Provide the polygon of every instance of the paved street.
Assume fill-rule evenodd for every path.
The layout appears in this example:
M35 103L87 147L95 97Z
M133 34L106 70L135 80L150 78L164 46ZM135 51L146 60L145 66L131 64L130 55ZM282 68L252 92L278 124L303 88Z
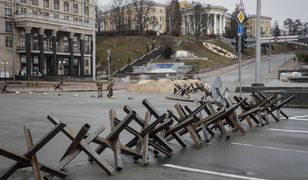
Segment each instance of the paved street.
M269 73L269 61L267 56L264 56L261 61L261 81L267 86L307 86L307 84L289 83L283 83L277 80L278 76L278 70L287 69L293 69L298 64L293 62L294 54L288 54L287 57L288 63L284 66L284 54L274 55L273 54L271 62L271 73ZM232 92L238 85L239 87L238 80L238 64L224 68L219 69L200 75L200 77L205 77L204 79L211 85L216 76L220 76L222 80L224 87L228 87ZM242 86L251 86L251 84L255 82L255 62L253 62L242 66Z
M284 120L278 123L272 120L269 126L250 129L246 135L242 136L237 132L232 132L230 141L226 142L218 133L212 141L199 149L192 147L183 150L175 141L170 143L175 150L172 159L166 159L162 154L155 158L150 152L150 166L145 168L136 163L129 157L124 157L125 167L121 172L117 172L112 176L107 176L98 166L89 164L84 154L78 157L67 169L70 175L67 179L81 180L86 179L108 179L112 180L129 179L133 180L150 179L181 179L185 180L194 179L212 179L216 180L225 179L307 179L308 175L308 121L306 109L284 109L292 116L301 116L292 118L292 120ZM95 93L79 93L77 98L73 93L65 93L62 97L53 92L45 96L41 94L21 94L17 95L11 94L0 95L0 147L21 154L26 150L22 126L25 125L31 129L35 142L53 127L46 119L46 114L53 113L70 127L78 130L85 122L93 126L92 132L99 125L104 124L106 129L101 136L105 137L110 131L108 113L111 108L116 110L120 119L124 115L122 108L126 103L142 115L146 109L140 104L145 96L162 112L171 108L176 102L165 99L163 94L136 94L123 91L116 91L117 99L102 99L90 98ZM70 142L64 135L60 134L38 153L38 160L54 167ZM31 168L18 171L12 179L28 179L31 175ZM0 172L2 173L12 162L0 156ZM113 156L111 151L106 151L103 155L104 159L113 162ZM121 137L122 142L126 142L130 136L124 133ZM187 136L186 141L190 145L191 141ZM128 100L129 96L134 100Z

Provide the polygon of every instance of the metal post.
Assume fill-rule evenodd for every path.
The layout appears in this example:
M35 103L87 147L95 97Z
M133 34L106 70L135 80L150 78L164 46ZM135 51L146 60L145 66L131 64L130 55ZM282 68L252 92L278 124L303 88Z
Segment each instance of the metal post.
M271 45L272 47L271 42L271 38L269 41L269 73L271 73L271 57L272 53L271 55L272 51L271 53L272 49Z
M286 63L287 59L286 61L287 57L286 59L287 53L287 40L285 38L285 49L284 60L284 64L286 64Z
M95 18L91 19L93 20L93 25L92 40L93 45L92 46L92 78L94 82L96 79L96 25L95 27L96 23L96 22ZM93 11L93 17L96 17L96 14L94 8ZM95 6L97 2L97 0L95 0L94 3ZM100 24L97 25L100 26Z
M256 58L255 75L255 81L256 83L260 83L261 81L261 0L257 0L257 15L256 32Z
M111 69L110 65L111 57L111 49L109 49L107 50L108 56L107 60L108 62L108 85L110 83L110 79Z
M239 43L238 47L239 53L238 52L239 64L238 77L239 87L240 93L240 97L242 97L242 75L241 77L242 71L242 46L241 48L242 42L242 38L241 36L243 35L239 36Z

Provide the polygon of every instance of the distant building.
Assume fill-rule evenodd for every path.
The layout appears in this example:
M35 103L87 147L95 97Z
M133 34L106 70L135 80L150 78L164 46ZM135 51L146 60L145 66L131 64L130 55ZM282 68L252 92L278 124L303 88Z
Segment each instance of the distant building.
M201 16L200 21L202 34L211 35L223 35L225 32L227 10L225 7L201 3ZM194 15L196 10L197 3L192 2L192 3L187 2L189 1L182 1L180 4L181 9L182 13L182 28L183 34L191 34L191 35L195 34L195 32L196 24Z
M95 47L92 43L93 38L95 14L94 7L94 0L2 0L0 3L0 47L1 61L8 61L8 70L10 74L10 78L17 74L28 78L32 75L43 75L52 76L65 75L75 77L82 77L91 76L94 71L92 53Z
M121 13L120 15L115 14L116 10L117 9L114 9L108 10L102 13L103 19L102 27L102 31L106 32L127 31L138 31L138 26L135 16L136 18L136 12L135 7L133 4L129 4L120 8L118 12L122 12ZM146 24L145 27L144 31L156 31L160 33L165 33L167 28L166 21L166 6L165 4L157 3L153 1L150 1L146 4L142 5L147 8L147 7L151 7L148 15L147 15L149 19ZM115 20L116 17L121 18L122 18L120 25L121 26L120 28L118 22L120 21Z
M271 29L272 29L271 24L272 18L270 17L265 16L261 16L261 36L263 37L267 37L272 36ZM256 36L256 24L257 16L255 15L248 15L247 20L245 27L246 27L248 31L247 32L247 36L250 38L255 38ZM226 27L230 27L231 25L231 16L232 15L228 14L226 20Z
M272 19L271 17L261 16L261 36L263 37L267 37L272 36L271 29L272 29L271 24ZM255 15L248 15L248 20L246 25L248 32L248 34L247 32L248 37L252 37L252 38L256 37L256 26L257 16Z

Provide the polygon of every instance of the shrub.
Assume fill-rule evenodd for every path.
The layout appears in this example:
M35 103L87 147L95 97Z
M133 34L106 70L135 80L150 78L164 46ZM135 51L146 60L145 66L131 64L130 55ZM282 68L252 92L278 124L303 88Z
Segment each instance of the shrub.
M297 53L296 54L296 55L299 61L301 62L308 63L308 52L299 52Z
M173 49L169 46L168 45L165 49L163 54L166 59L170 59L172 54L173 54Z

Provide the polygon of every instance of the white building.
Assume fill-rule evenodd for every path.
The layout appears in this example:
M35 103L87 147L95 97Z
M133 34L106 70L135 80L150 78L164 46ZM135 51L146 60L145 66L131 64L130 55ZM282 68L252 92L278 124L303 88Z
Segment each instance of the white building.
M186 1L184 1L180 3L180 5L182 13L182 28L183 34L189 34L194 35L195 33L195 29L198 24L197 20L199 20L200 29L202 34L211 35L222 35L225 33L227 10L225 7L207 4L201 3L193 3L195 2L190 3ZM200 18L196 18L196 14L197 8L200 4L201 5L200 16Z

